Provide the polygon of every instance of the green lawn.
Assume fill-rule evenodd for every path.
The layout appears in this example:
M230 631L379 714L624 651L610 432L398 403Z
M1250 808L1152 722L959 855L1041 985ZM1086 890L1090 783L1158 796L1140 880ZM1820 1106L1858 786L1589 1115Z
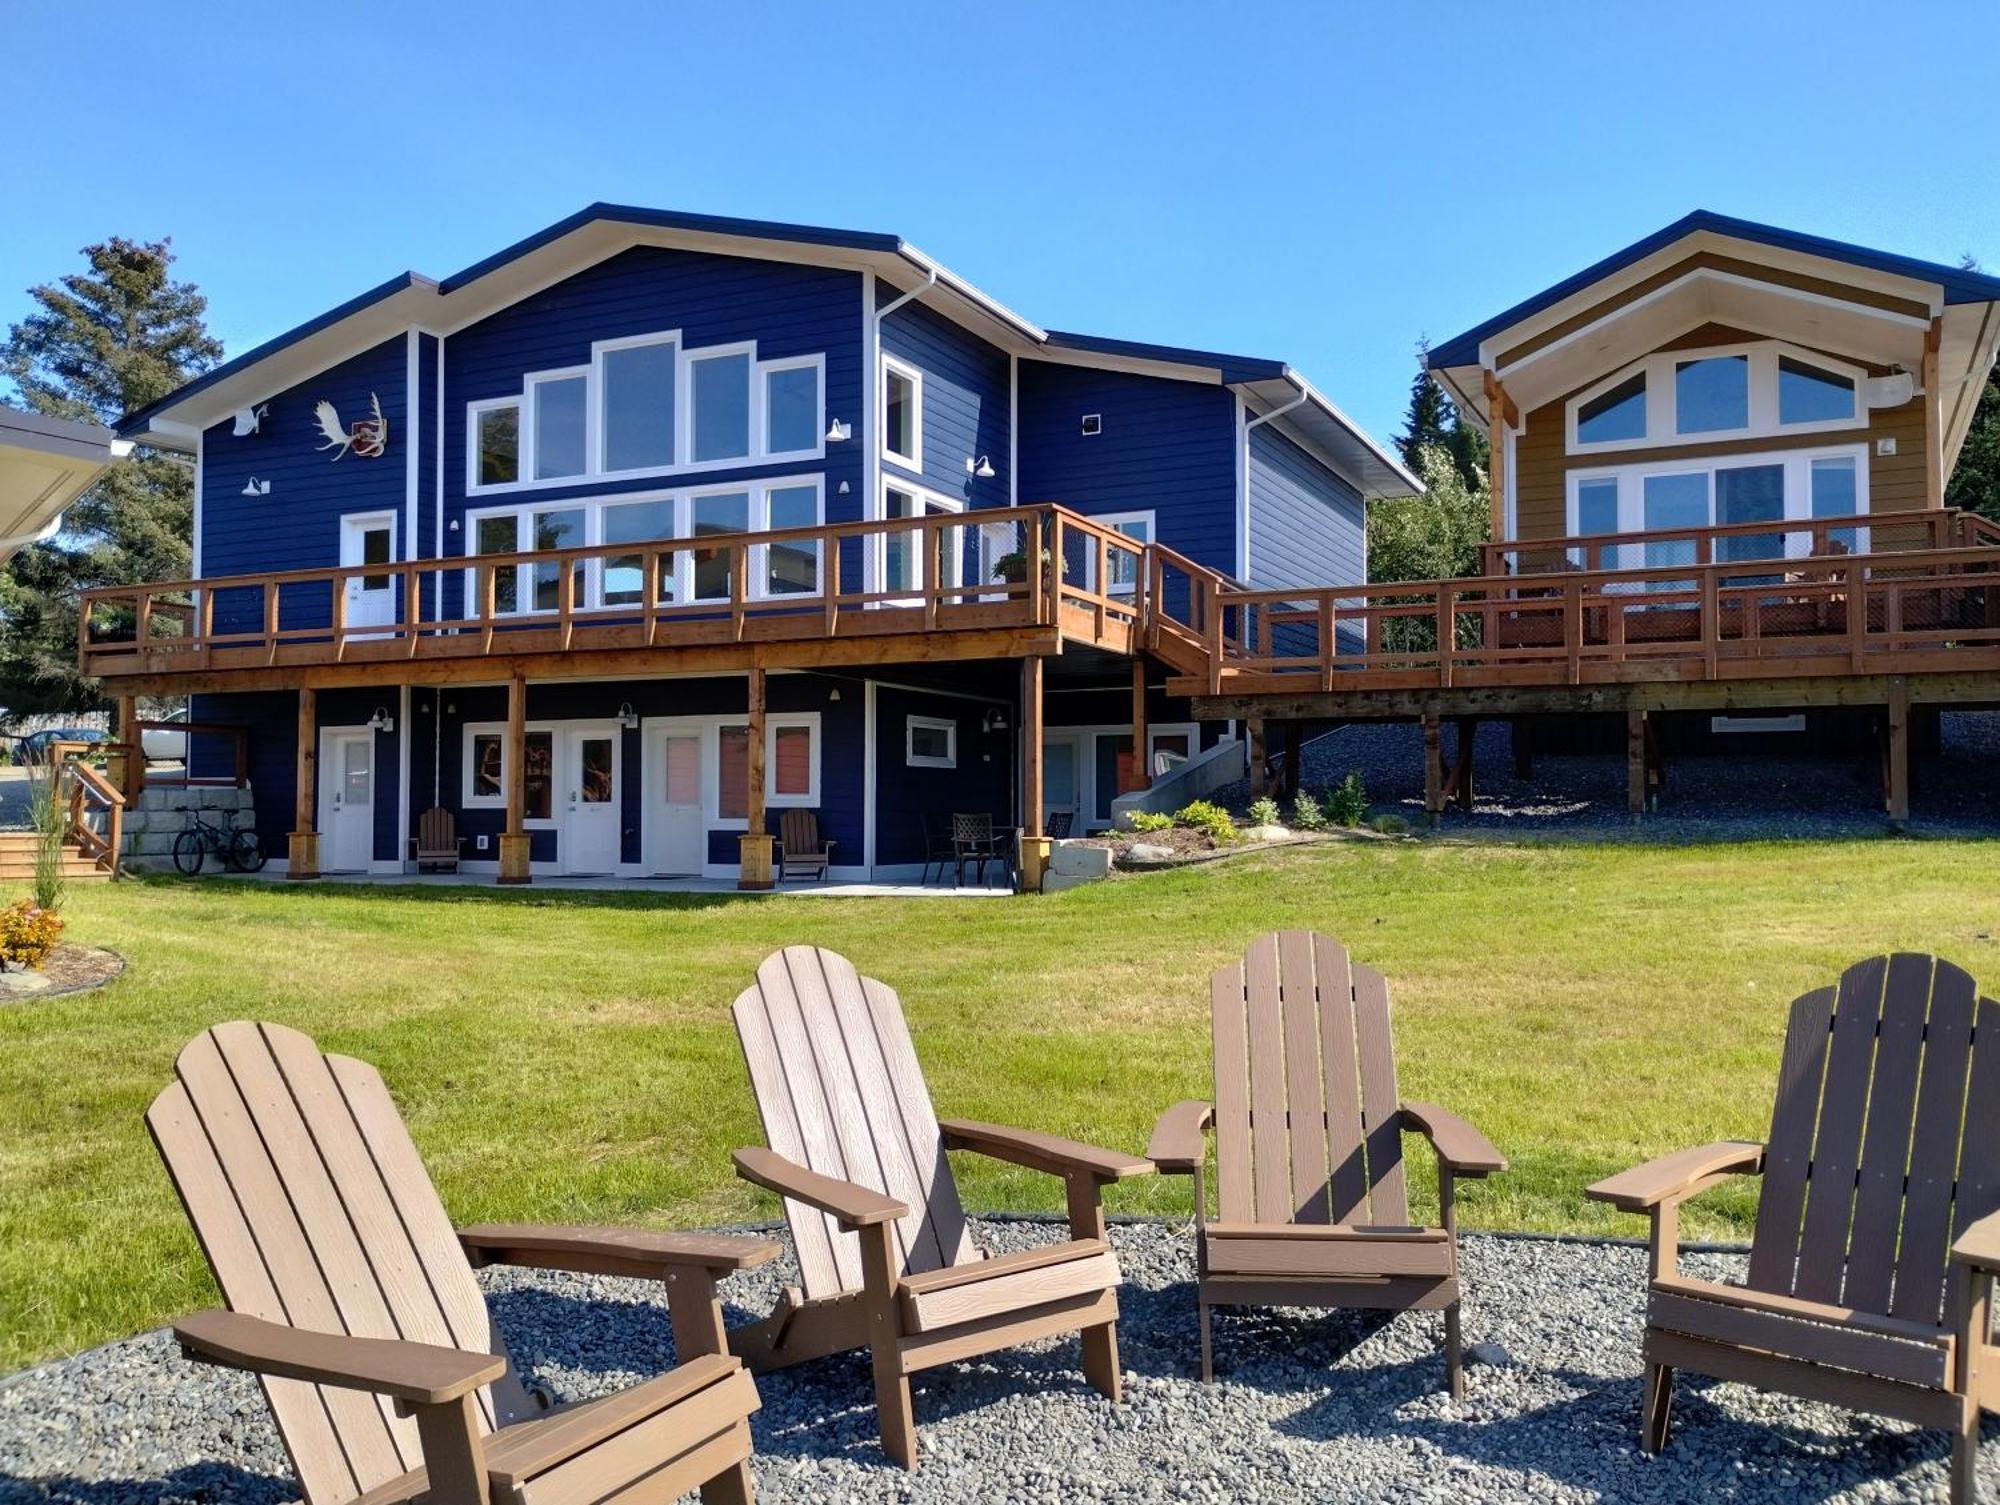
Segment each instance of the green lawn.
M455 1217L702 1225L775 1216L775 1203L732 1178L726 1152L760 1134L726 1007L767 951L791 941L826 943L900 989L939 1109L1140 1149L1163 1106L1208 1092L1206 976L1258 932L1282 925L1326 928L1391 977L1405 1093L1442 1102L1480 1125L1514 1162L1510 1174L1464 1192L1469 1226L1638 1232L1579 1195L1588 1180L1650 1154L1719 1136L1763 1134L1787 1000L1865 953L1894 948L1934 950L1993 978L1994 849L1967 843L1887 840L1799 845L1526 847L1437 843L1319 847L1019 901L762 899L154 882L76 890L69 907L73 936L120 949L132 966L108 991L0 1009L0 1370L133 1332L213 1299L207 1274L141 1123L179 1045L207 1024L242 1016L287 1022L382 1068ZM969 1206L1055 1209L1061 1198L1048 1179L958 1156ZM1697 1233L1742 1233L1753 1205L1747 1191L1708 1197L1689 1222ZM1185 1182L1140 1180L1112 1193L1119 1211L1184 1210Z

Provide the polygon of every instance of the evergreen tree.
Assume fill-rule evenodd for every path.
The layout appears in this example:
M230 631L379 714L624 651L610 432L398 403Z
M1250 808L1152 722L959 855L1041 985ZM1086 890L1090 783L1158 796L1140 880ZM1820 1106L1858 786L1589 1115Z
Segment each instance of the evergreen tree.
M107 424L160 398L219 361L223 348L205 329L206 300L191 283L172 280L170 241L138 242L116 237L82 249L87 268L30 290L36 309L12 327L0 349L0 368L23 406L45 415ZM94 586L186 577L191 567L193 474L187 459L143 446L113 466L68 509L58 537L18 552L0 577L0 702L11 714L92 709L102 700L96 684L81 677L76 666L76 592Z
M1427 447L1438 448L1451 455L1460 485L1468 489L1483 487L1487 461L1487 438L1476 428L1464 423L1456 406L1422 365L1430 347L1427 340L1418 341L1419 369L1413 381L1403 430L1394 440L1406 467L1417 473L1420 453Z
M1432 443L1419 451L1413 469L1426 486L1425 495L1378 500L1369 506L1367 520L1370 580L1376 582L1435 579L1476 575L1480 569L1479 545L1487 539L1490 518L1486 475L1476 472L1474 484L1466 485L1449 445Z

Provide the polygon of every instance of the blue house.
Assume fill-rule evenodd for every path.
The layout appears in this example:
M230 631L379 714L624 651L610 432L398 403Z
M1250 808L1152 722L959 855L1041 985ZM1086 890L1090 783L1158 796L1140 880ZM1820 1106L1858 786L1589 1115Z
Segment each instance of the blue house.
M186 451L196 464L195 582L165 582L95 606L85 662L115 696L190 694L195 723L244 728L265 849L289 851L294 872L409 872L423 812L454 814L468 865L517 882L539 874L744 876L755 884L785 810L813 810L837 878L916 875L939 819L967 810L1028 834L1108 824L1114 796L1231 735L1164 691L1217 579L1275 587L1366 579L1365 503L1421 488L1393 457L1285 363L1043 330L895 236L596 205L441 281L404 274L219 367L122 423L123 436ZM1145 598L1173 607L1167 629L1134 609ZM224 754L197 737L196 764Z

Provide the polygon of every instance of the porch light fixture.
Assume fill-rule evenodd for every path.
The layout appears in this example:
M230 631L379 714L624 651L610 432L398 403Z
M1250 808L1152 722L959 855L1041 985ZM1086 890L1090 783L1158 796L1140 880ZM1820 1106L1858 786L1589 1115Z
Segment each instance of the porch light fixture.
M267 479L261 479L255 476L250 476L240 494L246 496L264 496L269 494L271 489L271 482Z
M968 473L980 478L991 478L995 475L995 471L988 456L981 455L976 460L968 455L966 462L966 469Z
M627 730L638 729L640 718L629 702L623 702L619 708L616 719L620 727Z
M244 437L256 434L260 431L261 423L269 414L269 403L253 407L246 407L236 411L233 418L232 433L234 437Z
M833 443L847 442L852 436L852 428L851 424L835 417L830 424L825 437L828 442Z
M385 707L377 706L366 725L371 730L382 733L394 732L395 726L394 719Z
M988 734L1004 733L1009 727L1008 715L1004 709L997 706L988 708L983 720L983 729Z

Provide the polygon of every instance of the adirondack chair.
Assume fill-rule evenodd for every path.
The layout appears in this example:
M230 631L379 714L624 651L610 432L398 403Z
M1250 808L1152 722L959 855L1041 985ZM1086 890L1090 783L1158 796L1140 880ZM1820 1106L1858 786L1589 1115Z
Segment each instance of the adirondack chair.
M1455 1182L1505 1170L1506 1162L1480 1133L1442 1108L1399 1098L1386 981L1328 936L1288 930L1254 941L1241 962L1215 972L1210 982L1216 1103L1182 1102L1161 1116L1147 1153L1161 1171L1194 1177L1202 1380L1213 1379L1211 1308L1218 1305L1444 1310L1448 1388L1455 1397L1463 1394ZM1428 1138L1438 1161L1441 1227L1415 1227L1410 1223L1401 1137L1406 1129ZM1205 1132L1215 1126L1221 1221L1208 1221L1204 1182Z
M455 816L450 810L434 806L421 814L418 835L415 840L415 860L419 873L428 868L458 870L463 840L457 832Z
M741 1148L733 1157L743 1178L781 1194L797 1250L803 1290L788 1290L769 1319L730 1332L730 1347L757 1373L868 1345L884 1449L900 1466L917 1466L910 1374L1059 1333L1081 1332L1085 1377L1114 1402L1122 1391L1116 1336L1118 1271L1099 1198L1104 1184L1153 1170L1148 1161L1039 1133L935 1116L895 992L831 951L795 945L767 958L733 1011L770 1148ZM945 1151L967 1149L1065 1179L1071 1239L989 1259L971 1240Z
M1980 1409L2000 1410L2000 1350L1992 1343L1992 1288L2000 1257L2000 1010L1963 970L1931 956L1900 954L1860 961L1831 986L1806 993L1791 1008L1768 1144L1723 1143L1671 1154L1593 1185L1588 1195L1652 1219L1649 1300L1643 1347L1642 1449L1656 1453L1668 1440L1674 1373L1681 1368L1953 1431L1956 1439L1951 1475L1954 1501L1971 1503ZM1736 1173L1764 1176L1746 1278L1741 1286L1682 1276L1676 1263L1680 1204Z
M307 1504L543 1505L668 1500L700 1484L707 1505L751 1500L749 1415L759 1407L754 1384L739 1361L727 1355L715 1282L723 1272L764 1263L778 1251L768 1240L604 1229L489 1225L454 1231L379 1073L360 1061L321 1052L307 1036L277 1025L237 1022L218 1026L193 1039L176 1060L176 1080L154 1100L146 1119L228 1306L187 1317L174 1330L188 1358L257 1373ZM679 1367L598 1401L550 1408L529 1397L495 1330L472 1268L488 1262L620 1274L664 1281Z
M815 811L792 807L782 812L780 823L780 877L790 877L796 872L802 876L815 876L822 880L826 877L834 842L822 841Z

